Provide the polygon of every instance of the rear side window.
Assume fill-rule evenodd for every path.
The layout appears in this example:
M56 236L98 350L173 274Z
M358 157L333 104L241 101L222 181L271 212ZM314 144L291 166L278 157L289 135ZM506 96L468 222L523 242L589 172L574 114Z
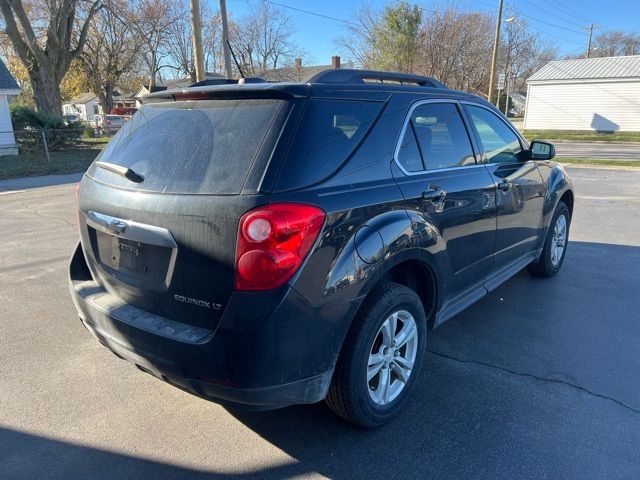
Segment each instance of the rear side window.
M345 161L364 137L382 108L382 104L377 102L325 99L312 99L308 100L285 160L281 168L276 188L282 190L309 185L320 181L334 173Z
M129 167L145 178L143 182L134 184L126 179L106 170L92 166L88 174L97 180L112 185L146 191L181 193L239 193L260 149L271 147L263 145L269 129L274 128L274 120L284 101L276 99L238 99L232 100L204 100L150 104L143 107L124 125L95 160Z
M397 154L397 162L408 172L418 172L422 170L430 170L475 164L474 156L469 137L457 106L452 103L426 103L414 108L408 121Z

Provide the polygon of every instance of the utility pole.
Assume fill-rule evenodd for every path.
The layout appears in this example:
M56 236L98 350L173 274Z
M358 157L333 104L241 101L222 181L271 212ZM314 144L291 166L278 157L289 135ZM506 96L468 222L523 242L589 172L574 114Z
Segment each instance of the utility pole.
M232 71L231 58L229 43L229 39L228 24L226 6L226 0L220 0L220 12L222 23L223 44L226 76L229 79L231 79L233 75Z
M489 83L488 100L491 104L492 98L494 81L500 38L501 23L502 19L503 4L503 0L499 0L498 14L495 32L491 65Z
M589 30L589 36L587 50L586 54L586 58L590 58L592 47L592 36L594 28L598 28L598 25L596 25L592 23L590 26L586 27L581 27L584 29Z
M196 75L196 81L199 82L205 80L206 75L204 71L201 26L201 20L199 0L190 0L191 19L192 27L192 38Z

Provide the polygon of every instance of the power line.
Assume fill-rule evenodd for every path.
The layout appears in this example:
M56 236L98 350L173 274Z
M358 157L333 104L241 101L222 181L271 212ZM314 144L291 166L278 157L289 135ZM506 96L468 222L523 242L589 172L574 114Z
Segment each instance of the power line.
M543 24L564 30L583 35L587 33L574 29L570 28L540 19L527 14L522 13L518 13L518 15ZM493 9L495 6L485 2L481 2L476 0L474 3L489 7ZM490 11L486 13L491 13Z
M273 0L261 0L264 2L279 6L283 8L292 10L314 16L358 27L363 27L362 24L347 20L292 6L280 3ZM531 16L522 14L518 15L528 18L533 21L543 23L553 27L560 28L575 33L586 35L586 32L582 32L541 20ZM555 34L532 27L535 31L555 38L563 42L579 44L582 42L561 37ZM423 12L432 13L439 13L437 10L429 9L422 6L418 6ZM493 12L479 10L483 13L493 14ZM489 4L482 2L476 2L486 6L490 6Z
M551 0L541 0L544 2L548 5L549 5L557 9L558 11L562 12L566 12L565 15L569 15L568 16L577 18L587 22L592 23L592 20L588 19L585 17L569 9L560 3L553 3L549 1Z
M524 0L528 3L541 11L555 16L560 20L568 24L578 27L582 27L583 25L582 23L578 23L573 20L568 20L565 18L561 18L557 16L562 15L567 15L558 10L559 11L555 11L555 12L536 4L531 0Z
M263 2L268 3L292 10L311 15L327 19L336 21L358 27L362 27L362 24L343 19L322 14L284 4L271 0L262 0Z

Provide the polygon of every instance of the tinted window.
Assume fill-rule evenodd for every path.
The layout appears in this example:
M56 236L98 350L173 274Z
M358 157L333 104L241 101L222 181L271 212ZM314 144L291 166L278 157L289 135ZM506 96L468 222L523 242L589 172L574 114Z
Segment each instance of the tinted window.
M146 105L127 122L96 159L128 167L144 177L144 182L135 185L124 178L103 169L91 167L88 174L104 183L149 191L201 193L239 193L260 149L270 152L272 146L262 144L283 101L270 99L247 99L243 100L202 100L186 102L171 102Z
M479 107L471 106L467 106L468 111L484 148L486 161L496 163L509 163L518 161L518 155L522 150L520 142L517 136L497 115L486 109Z
M422 169L422 162L427 170L439 169L466 165L475 163L473 152L465 126L456 105L452 103L431 103L420 105L413 110L398 152L398 161L409 172L417 171Z
M397 158L398 162L409 172L415 172L424 170L422 159L416 138L415 130L412 123L408 124L401 142Z
M300 122L278 179L277 189L285 189L304 186L320 181L332 174L342 165L365 135L371 126L382 106L380 102L349 101L322 99L309 99L306 105Z

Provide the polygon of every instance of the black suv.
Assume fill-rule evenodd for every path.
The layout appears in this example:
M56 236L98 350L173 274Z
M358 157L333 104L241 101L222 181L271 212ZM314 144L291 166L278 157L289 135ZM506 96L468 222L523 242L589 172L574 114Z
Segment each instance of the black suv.
M554 146L543 142L528 143L492 105L475 96L450 90L431 78L371 71L327 70L306 83L224 82L153 94L105 148L83 177L79 191L79 224L81 241L70 263L70 289L83 324L104 346L144 371L199 396L225 404L260 409L326 401L337 414L359 425L379 426L399 411L416 383L424 354L427 332L486 295L524 267L540 277L557 274L564 259L574 199L571 182L562 167L553 162Z

